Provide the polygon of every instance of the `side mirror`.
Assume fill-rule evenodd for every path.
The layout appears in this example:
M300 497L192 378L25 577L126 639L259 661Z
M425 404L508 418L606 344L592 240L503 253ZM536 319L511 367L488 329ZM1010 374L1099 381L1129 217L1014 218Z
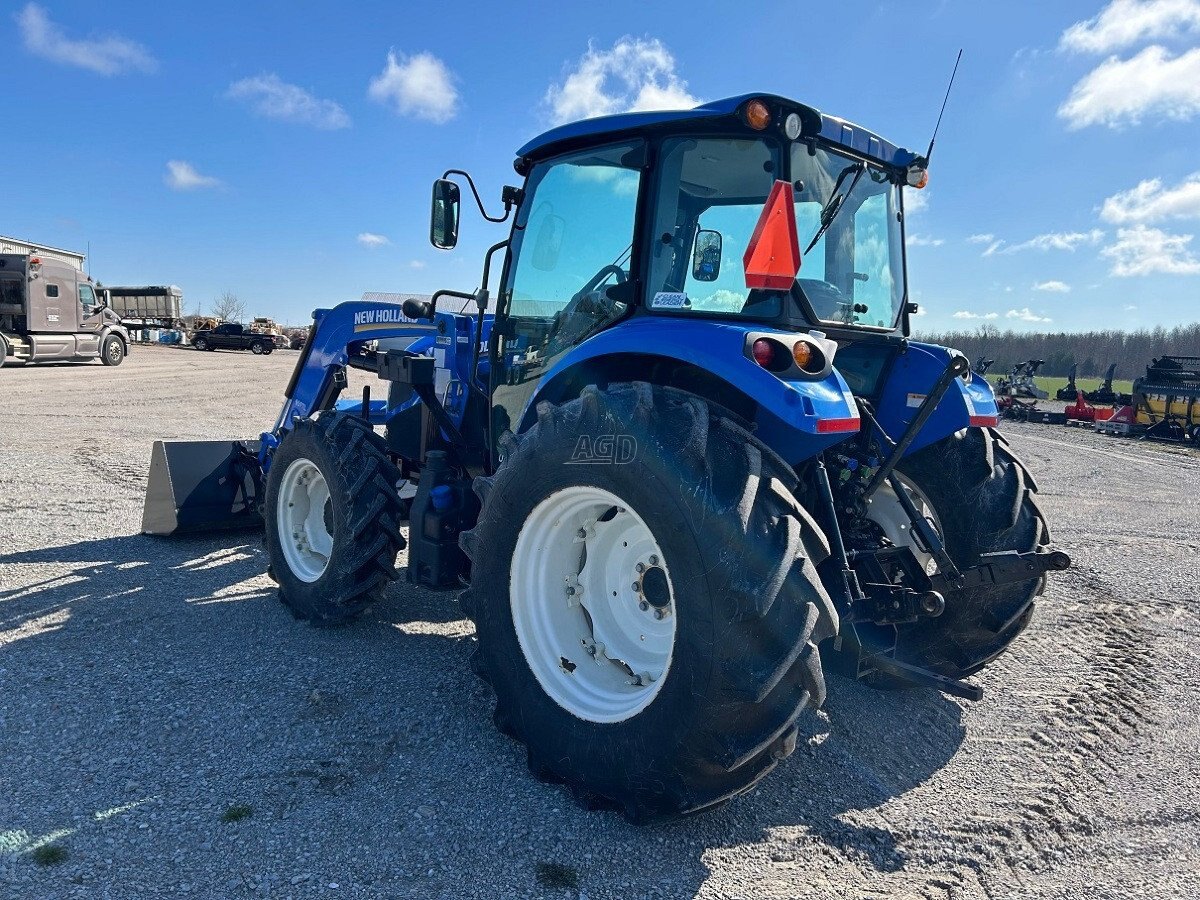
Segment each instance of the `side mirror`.
M535 268L541 271L551 271L556 267L561 249L563 235L565 230L565 221L562 217L552 214L547 214L538 229L532 256L532 263Z
M439 249L451 249L455 247L458 239L460 200L460 191L457 183L444 179L434 181L431 208L430 240L433 246Z
M720 272L723 241L721 232L710 230L699 230L695 238L692 266L692 276L694 280L702 282L712 282L717 280Z

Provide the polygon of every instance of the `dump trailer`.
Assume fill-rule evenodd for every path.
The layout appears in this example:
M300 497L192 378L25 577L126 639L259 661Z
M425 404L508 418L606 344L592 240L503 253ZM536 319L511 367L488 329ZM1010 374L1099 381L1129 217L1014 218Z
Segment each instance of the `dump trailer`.
M0 254L0 367L9 361L33 363L46 362L83 362L99 359L107 366L118 366L129 352L130 335L110 305L106 292L98 290L89 278L69 263L30 252L26 254Z
M112 310L121 318L122 323L137 340L148 341L152 331L164 329L183 330L183 292L178 286L164 286L106 286Z
M1145 427L1144 435L1149 438L1173 440L1189 439L1200 444L1200 357L1188 356L1165 356L1153 359L1144 376L1135 380L1133 387L1133 406L1136 411L1137 423Z
M748 790L797 747L802 717L824 701L830 667L879 687L916 683L969 699L982 693L969 678L1006 650L1028 624L1048 573L1071 564L1051 543L1033 479L999 433L993 391L954 350L912 340L904 255L904 194L927 183L928 160L860 127L782 96L752 93L678 111L630 113L563 125L530 141L515 154L521 184L502 189L503 213L488 212L470 175L451 169L433 184L430 239L447 251L457 244L463 181L485 219L510 224L485 254L480 288L394 304L357 301L317 311L273 425L244 442L156 443L143 525L150 534L261 523L278 597L295 616L320 627L348 623L372 605L397 577L427 588L453 590L476 628L471 666L495 695L495 725L524 746L535 777L566 786L585 808L612 808L637 823L697 814ZM342 397L350 369L369 375L361 395ZM498 303L492 308L492 271L498 271ZM407 543L407 568L395 567Z

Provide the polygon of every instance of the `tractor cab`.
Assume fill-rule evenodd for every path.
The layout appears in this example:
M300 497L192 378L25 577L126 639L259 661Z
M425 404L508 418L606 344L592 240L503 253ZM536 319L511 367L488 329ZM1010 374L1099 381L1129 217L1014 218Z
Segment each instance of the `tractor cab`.
M839 345L868 343L843 353L853 389L871 394L909 326L904 250L903 188L925 186L924 160L855 125L782 97L754 94L714 102L686 112L643 112L598 118L556 128L520 148L514 168L526 178L522 189L506 189L516 208L502 274L491 354L486 362L501 433L528 419L538 383L561 376L559 364L589 339L620 324L719 323L815 336L811 358L830 362ZM458 186L444 178L435 184L431 237L435 246L448 250L458 240ZM770 354L760 349L756 357L774 372L790 368L791 342L769 338ZM566 377L571 390L580 375Z

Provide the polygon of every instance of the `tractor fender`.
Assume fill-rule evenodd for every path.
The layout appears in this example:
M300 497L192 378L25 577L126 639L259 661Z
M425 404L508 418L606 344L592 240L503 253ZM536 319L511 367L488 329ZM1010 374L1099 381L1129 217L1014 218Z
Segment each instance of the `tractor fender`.
M758 323L736 323L640 316L590 337L563 357L542 377L519 417L518 433L529 429L536 420L536 406L545 399L557 403L574 398L588 384L621 380L658 382L692 391L731 410L756 425L756 435L793 466L858 432L861 422L850 390L835 365L825 377L808 380L787 380L759 366L746 354L746 335L752 331L757 335L776 333L781 341L794 341L796 332L771 330ZM668 375L686 371L688 382L680 383Z
M910 341L907 350L896 358L881 389L877 409L877 418L884 431L895 441L900 437L924 400L927 393L958 352L944 347ZM968 427L993 427L998 424L998 410L993 392L985 378L969 372L966 377L956 378L908 450L910 454Z

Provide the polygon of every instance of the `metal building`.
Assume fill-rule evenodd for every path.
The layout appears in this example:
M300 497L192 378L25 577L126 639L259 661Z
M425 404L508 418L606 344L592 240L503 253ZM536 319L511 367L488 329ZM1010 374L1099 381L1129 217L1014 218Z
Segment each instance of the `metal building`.
M85 254L0 235L0 253L28 254L33 253L68 264L80 271L84 271Z

